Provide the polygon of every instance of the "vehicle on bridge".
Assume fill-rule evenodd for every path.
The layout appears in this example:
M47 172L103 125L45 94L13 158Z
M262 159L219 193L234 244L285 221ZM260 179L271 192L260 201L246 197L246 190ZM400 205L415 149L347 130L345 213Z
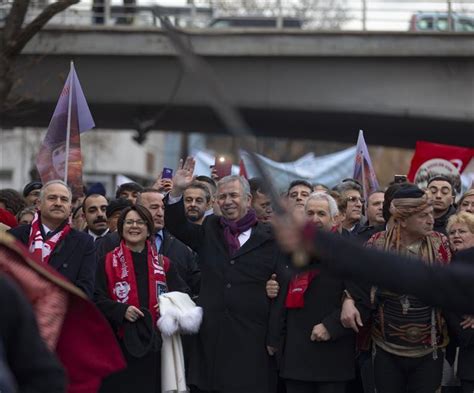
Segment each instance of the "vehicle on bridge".
M445 31L466 32L474 32L474 17L463 14L451 13L452 27L451 29L449 21L450 17L448 13L444 12L419 12L411 16L410 26L409 31L428 32L441 32Z
M208 27L213 28L224 28L222 29L231 28L278 28L278 17L252 16L230 16L228 17L218 17L211 20ZM282 17L282 28L292 28L301 29L304 23L303 19L295 17Z

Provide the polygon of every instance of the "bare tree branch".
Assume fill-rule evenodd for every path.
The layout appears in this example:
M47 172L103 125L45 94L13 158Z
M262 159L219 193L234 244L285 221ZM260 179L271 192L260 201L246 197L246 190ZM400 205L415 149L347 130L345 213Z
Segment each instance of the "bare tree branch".
M80 0L60 0L47 6L42 12L21 31L16 39L8 43L7 54L12 55L19 54L31 38L36 34L57 14L61 12L70 6L79 3Z
M9 13L6 19L5 24L3 35L3 42L6 47L9 42L17 36L21 29L24 22L25 16L29 6L31 0L14 0Z

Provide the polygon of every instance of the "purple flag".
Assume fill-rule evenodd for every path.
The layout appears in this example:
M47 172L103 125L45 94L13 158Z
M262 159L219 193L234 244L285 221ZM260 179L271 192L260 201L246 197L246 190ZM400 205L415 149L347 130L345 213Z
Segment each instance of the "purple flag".
M73 192L73 195L78 196L82 195L82 159L80 141L80 133L87 131L95 126L94 122L74 68L73 64L71 64L71 69L60 96L38 155L36 161L36 165L43 183L48 181L57 179L64 180L66 168L68 111L69 107L69 103L71 103L70 118L70 127L69 150L67 167L67 181Z
M360 182L363 187L363 196L367 204L368 197L375 191L379 188L378 182L364 138L362 129L359 133L357 144L355 161L353 178Z

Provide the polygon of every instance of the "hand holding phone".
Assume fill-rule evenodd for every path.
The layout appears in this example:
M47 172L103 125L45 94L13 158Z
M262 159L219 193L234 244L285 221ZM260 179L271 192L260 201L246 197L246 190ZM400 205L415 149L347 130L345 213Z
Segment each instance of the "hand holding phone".
M214 169L218 178L218 179L222 179L223 177L231 175L232 167L232 162L226 160L225 157L216 157L215 163L214 165Z
M173 177L173 169L164 167L166 168L163 168L162 174L161 178L164 179L172 179Z

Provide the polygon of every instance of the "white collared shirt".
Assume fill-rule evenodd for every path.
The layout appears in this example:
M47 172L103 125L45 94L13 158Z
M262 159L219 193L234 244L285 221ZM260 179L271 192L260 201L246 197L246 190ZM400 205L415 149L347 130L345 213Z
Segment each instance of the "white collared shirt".
M94 233L93 233L89 228L87 233L92 237L93 237L94 242L97 238L101 238L103 237L109 232L109 228L108 228L100 235L98 235Z
M46 236L49 232L53 232L55 231L49 228L44 224L42 224L43 231Z

